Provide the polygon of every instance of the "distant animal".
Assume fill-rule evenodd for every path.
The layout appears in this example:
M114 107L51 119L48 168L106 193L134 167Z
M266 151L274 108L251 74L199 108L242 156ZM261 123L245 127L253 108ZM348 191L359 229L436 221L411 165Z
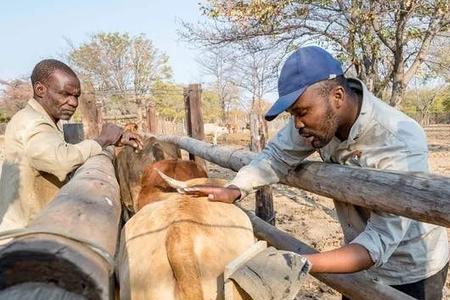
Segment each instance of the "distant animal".
M118 275L120 286L120 299L149 300L155 299L174 300L210 300L223 299L223 274L225 266L251 246L254 242L253 230L250 220L244 212L234 205L210 201L205 197L196 197L176 192L176 187L187 187L198 184L209 184L223 186L224 180L204 178L206 173L193 162L178 160L162 160L154 163L145 168L139 195L138 211L125 225L121 234L120 252L118 258ZM248 299L243 291L240 299ZM172 178L186 178L181 181Z
M227 127L216 125L218 124L210 123L205 123L204 126L204 131L205 135L212 135L213 137L213 144L217 144L217 139L222 135L229 133L229 131Z

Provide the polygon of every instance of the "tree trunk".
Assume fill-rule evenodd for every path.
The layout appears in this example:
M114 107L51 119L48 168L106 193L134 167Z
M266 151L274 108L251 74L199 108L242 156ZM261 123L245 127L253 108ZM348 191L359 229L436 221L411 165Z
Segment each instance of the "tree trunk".
M404 96L405 86L404 78L405 76L404 72L403 55L402 48L398 47L396 52L394 54L393 80L390 102L389 100L390 105L394 107L398 107L402 101Z
M391 106L395 107L399 107L400 103L403 101L404 95L404 87L402 82L394 81L394 83L392 89L391 97L389 103Z

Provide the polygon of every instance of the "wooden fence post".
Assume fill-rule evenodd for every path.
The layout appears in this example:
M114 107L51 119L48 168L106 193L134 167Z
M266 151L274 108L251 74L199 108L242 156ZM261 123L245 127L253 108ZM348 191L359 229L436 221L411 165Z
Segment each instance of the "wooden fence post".
M273 202L272 188L269 186L265 186L259 189L258 189L255 195L256 200L255 205L255 212L258 217L272 225L275 225L275 213L274 209ZM257 152L261 152L265 146L266 142L266 131L267 126L265 123L265 121L261 115L255 112L251 112L250 117L250 123L251 143L250 147L251 151Z
M90 139L98 136L100 127L98 126L102 123L99 123L99 112L97 108L95 95L94 90L92 84L88 82L83 82L84 90L80 98L79 103L79 108L84 129L84 134L85 138Z
M186 128L188 136L192 137L199 140L204 140L205 136L204 131L204 126L201 107L201 84L190 84L188 88L184 88L184 97L186 117ZM204 160L189 153L189 159L194 160L206 170L206 164Z
M146 114L146 118L147 128L148 132L153 134L157 134L159 129L158 128L158 122L155 104L154 103L153 101L149 101L148 105L147 103Z
M96 104L97 116L97 120L99 131L100 132L104 122L104 116L103 105L103 101L101 100L102 101L97 101Z

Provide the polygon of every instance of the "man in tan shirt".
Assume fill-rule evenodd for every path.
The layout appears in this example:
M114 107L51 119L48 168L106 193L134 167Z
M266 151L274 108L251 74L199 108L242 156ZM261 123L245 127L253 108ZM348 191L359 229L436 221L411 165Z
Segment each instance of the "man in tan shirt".
M81 92L79 79L70 67L58 60L48 59L40 62L36 65L32 73L31 78L33 89L33 99L29 100L25 108L16 113L6 127L4 146L5 158L0 179L0 232L7 230L25 227L55 195L67 179L67 175L84 163L88 158L101 153L106 146L126 144L138 149L142 149L142 140L138 135L130 133L124 133L120 127L109 123L103 126L101 134L97 138L85 140L77 144L69 144L65 142L59 120L69 120L74 113L78 105L78 98Z

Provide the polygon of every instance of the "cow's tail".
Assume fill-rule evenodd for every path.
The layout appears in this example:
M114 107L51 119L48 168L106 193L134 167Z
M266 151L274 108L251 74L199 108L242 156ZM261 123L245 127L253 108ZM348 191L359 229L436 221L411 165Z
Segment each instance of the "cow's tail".
M193 240L191 234L183 225L187 224L172 224L169 228L167 232L166 244L167 256L173 272L176 282L176 295L178 300L204 300L203 295L201 281L200 269L194 250Z

